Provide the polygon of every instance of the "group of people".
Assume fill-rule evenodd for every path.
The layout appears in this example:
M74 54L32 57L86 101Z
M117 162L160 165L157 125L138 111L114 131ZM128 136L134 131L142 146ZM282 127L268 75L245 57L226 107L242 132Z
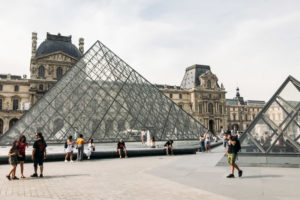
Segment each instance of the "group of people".
M156 148L155 142L155 138L154 136L150 136L150 134L148 130L147 132L145 128L143 128L141 132L141 140L142 144L144 144L148 143L148 145L152 148Z
M12 168L8 175L6 176L8 180L15 180L19 179L16 175L16 171L18 163L20 163L21 174L21 178L25 178L24 173L24 162L26 159L26 149L29 146L24 135L22 135L19 139L19 140L13 142L8 154L9 156L9 162L12 166ZM34 173L30 176L33 177L38 177L37 170L39 165L40 169L40 173L39 177L43 178L43 163L47 156L46 149L47 145L42 134L43 133L37 133L35 136L35 141L33 145L32 153L31 157L34 165Z
M208 129L205 134L201 134L200 137L200 146L201 152L210 152L211 148L211 144L212 134Z
M71 136L70 135L65 143L65 150L66 154L65 158L65 162L68 162L68 159L70 159L70 162L73 162L73 153L75 147L78 151L77 156L77 161L81 161L83 160L84 152L84 144L88 144L87 155L87 159L90 159L91 156L93 151L95 151L95 145L93 139L90 139L86 142L84 139L82 134L80 134L78 139L76 141L73 141L73 137Z

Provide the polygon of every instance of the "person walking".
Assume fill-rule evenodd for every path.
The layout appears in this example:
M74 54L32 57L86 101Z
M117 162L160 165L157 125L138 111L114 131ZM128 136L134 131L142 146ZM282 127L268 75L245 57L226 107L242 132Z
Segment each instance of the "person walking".
M69 135L67 142L66 141L67 146L66 151L65 162L68 162L68 158L70 158L70 162L73 162L73 154L74 142L71 135L70 137Z
M77 151L78 149L77 157L77 161L81 161L83 160L84 146L85 142L82 134L80 134L78 139L77 140Z
M241 148L240 143L237 137L238 136L231 136L231 135L230 131L229 131L225 133L228 141L228 145L226 154L227 156L227 160L230 166L230 171L231 173L226 177L229 178L234 178L234 169L236 168L238 171L238 176L241 177L243 173L243 172L238 166L235 162L236 162L236 160L238 152Z
M8 175L6 176L8 180L17 179L19 179L14 175L16 174L16 170L18 162L18 156L19 152L17 144L17 141L14 141L12 144L11 150L10 148L8 155L9 155L9 162L11 166L12 164L12 168Z
M93 139L90 139L88 143L88 147L87 156L89 160L91 156L93 151L95 151L95 144L93 143Z
M20 164L21 178L25 178L24 173L24 164L26 157L25 153L26 149L27 147L28 149L28 143L26 143L26 138L23 134L22 137L21 135L17 144L19 152L18 160Z
M43 178L43 171L44 167L43 166L44 160L45 160L47 156L46 149L47 145L42 134L40 132L36 134L36 140L33 145L32 155L32 159L34 163L34 174L31 175L31 177L38 177L37 170L39 164L40 170L40 178Z

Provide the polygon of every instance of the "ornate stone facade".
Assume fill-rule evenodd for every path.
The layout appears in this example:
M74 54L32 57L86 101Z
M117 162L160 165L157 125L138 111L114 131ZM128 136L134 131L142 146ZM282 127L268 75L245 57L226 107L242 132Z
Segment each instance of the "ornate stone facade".
M0 75L0 134L2 134L8 130L10 126L18 120L23 114L27 110L58 80L67 72L70 67L76 63L83 53L84 49L84 38L79 38L79 49L72 44L71 40L71 36L54 35L47 33L47 38L37 47L37 33L32 33L32 43L30 67L30 80L26 76Z
M219 87L217 76L211 72L210 67L205 65L194 65L187 68L184 77L180 86L156 85L161 91L172 99L176 103L214 133L219 134L221 130L232 129L239 131L244 131L257 114L259 113L265 104L265 102L253 100L244 101L242 96L241 98L238 90L237 95L234 99L225 99L226 92L222 83Z

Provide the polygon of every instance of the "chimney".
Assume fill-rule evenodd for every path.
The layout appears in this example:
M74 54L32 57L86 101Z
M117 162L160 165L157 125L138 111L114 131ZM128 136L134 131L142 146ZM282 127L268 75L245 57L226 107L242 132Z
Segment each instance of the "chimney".
M84 52L84 38L79 38L79 50L81 53L82 55Z
M32 58L35 57L36 53L37 43L37 33L36 32L32 32Z

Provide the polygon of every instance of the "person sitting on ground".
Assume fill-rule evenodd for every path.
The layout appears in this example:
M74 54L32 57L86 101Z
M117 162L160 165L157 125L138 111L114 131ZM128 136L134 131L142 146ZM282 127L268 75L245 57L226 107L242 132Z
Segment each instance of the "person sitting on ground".
M169 155L169 149L171 151L171 155L174 155L173 152L174 149L172 145L173 145L173 140L169 140L165 143L164 147L165 146L166 151L166 155Z
M88 143L88 148L87 155L88 159L90 159L90 155L91 156L93 151L95 151L95 146L93 142L93 139L90 139Z
M32 159L34 163L34 174L30 176L33 177L38 177L37 170L38 164L40 168L40 178L44 177L43 176L43 166L44 160L45 160L47 155L46 153L46 149L47 145L42 134L43 133L37 133L36 136L36 140L33 145L32 158Z
M68 157L70 157L70 162L73 162L73 153L74 143L72 137L73 136L69 136L67 141L66 142L66 147L67 145L66 151L65 162L68 162Z
M231 136L231 135L230 131L225 133L228 141L226 156L227 154L227 160L230 165L230 168L231 174L228 175L227 178L234 178L234 169L235 167L238 171L238 176L241 177L243 173L242 169L241 171L240 169L235 162L236 160L237 154L240 149L240 144L238 139L237 136Z
M9 162L11 166L12 164L12 168L9 174L6 176L8 180L17 179L19 179L14 175L16 174L16 170L18 162L18 158L19 152L17 144L17 141L14 141L10 150L9 151L8 156L9 154Z
M119 139L121 140L117 143L117 151L119 154L120 158L122 158L122 152L124 152L125 156L126 159L127 157L127 151L125 143L123 139Z

